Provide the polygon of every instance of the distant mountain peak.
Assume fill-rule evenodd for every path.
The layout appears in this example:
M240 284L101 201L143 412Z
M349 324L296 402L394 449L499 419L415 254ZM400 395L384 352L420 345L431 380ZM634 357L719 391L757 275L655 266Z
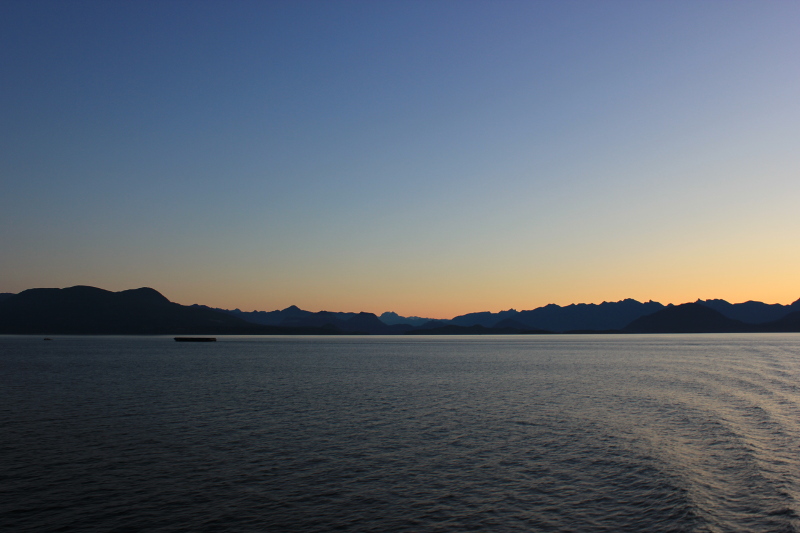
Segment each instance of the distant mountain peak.
M705 303L712 303L729 304L729 302L723 299L709 299L705 300L701 299L697 299L694 303L702 304Z

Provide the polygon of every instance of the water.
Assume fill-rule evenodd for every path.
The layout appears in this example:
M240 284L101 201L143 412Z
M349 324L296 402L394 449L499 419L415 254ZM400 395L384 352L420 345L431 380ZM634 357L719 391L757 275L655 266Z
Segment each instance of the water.
M0 337L0 530L19 531L800 531L800 334L743 335L416 337L229 337L216 343L182 344L165 337L59 337L44 343L40 337Z

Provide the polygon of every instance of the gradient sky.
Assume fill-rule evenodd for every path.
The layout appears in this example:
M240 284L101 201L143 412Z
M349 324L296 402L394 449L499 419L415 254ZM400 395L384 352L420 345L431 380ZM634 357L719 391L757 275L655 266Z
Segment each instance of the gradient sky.
M446 318L467 312L634 299L678 303L708 298L788 304L800 297L800 1L252 1L5 1L0 6L0 292L84 284L116 291L149 285L177 303L272 311L294 304L309 310L385 312Z

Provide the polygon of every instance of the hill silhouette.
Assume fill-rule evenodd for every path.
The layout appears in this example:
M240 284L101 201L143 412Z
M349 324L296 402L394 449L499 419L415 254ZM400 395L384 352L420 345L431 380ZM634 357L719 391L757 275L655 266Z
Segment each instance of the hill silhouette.
M694 302L715 310L729 318L750 324L762 324L775 321L780 319L792 312L800 311L800 300L796 301L792 305L770 304L766 304L761 302L751 301L736 304L732 304L724 300L718 299L711 300L698 300Z
M30 289L0 301L0 333L9 334L211 334L287 333L285 329L256 326L229 314L198 306L184 306L170 301L154 289L144 288L115 292L87 286L77 286L63 289L46 288ZM289 332L318 333L314 329Z
M388 325L383 322L373 313L361 312L356 315L336 326L344 332L361 332L369 334L399 334L411 330L412 326L408 324L398 324Z
M800 311L796 311L785 316L775 321L761 325L759 330L767 332L800 332ZM793 305L797 305L796 301Z
M381 321L375 314L366 312L354 313L337 313L325 311L304 315L298 315L286 318L278 324L282 327L302 327L306 328L321 327L332 327L344 333L361 334L400 334L413 328L407 324L396 324L388 325Z
M669 306L652 314L641 317L632 322L622 330L628 333L725 333L755 331L753 326L726 317L719 312L698 303L687 303L675 306Z
M513 309L494 313L486 311L470 313L464 315L456 316L448 322L457 326L468 327L478 325L485 327L493 327L501 321L510 319L518 321L519 312Z
M230 314L253 324L276 326L284 328L307 328L334 327L343 332L354 333L385 334L401 333L411 328L410 324L401 320L391 321L391 315L389 316L390 322L386 322L372 313L338 312L323 311L315 313L301 309L293 305L285 309L267 312L261 311L244 312L238 309L232 310L218 309L214 310Z
M384 312L378 318L387 325L408 324L412 326L419 326L431 320L430 318L425 318L416 316L404 317L394 312Z
M29 289L0 302L0 332L7 333L53 334L60 333L109 334L128 333L185 333L222 327L248 326L245 322L225 314L208 310L185 307L171 302L152 288L143 288L116 292L85 286L77 286L63 289Z
M285 309L268 312L262 311L243 312L237 309L231 311L222 309L215 309L215 310L229 313L250 323L276 326L288 319L293 319L305 317L313 314L312 312L303 310L293 305Z

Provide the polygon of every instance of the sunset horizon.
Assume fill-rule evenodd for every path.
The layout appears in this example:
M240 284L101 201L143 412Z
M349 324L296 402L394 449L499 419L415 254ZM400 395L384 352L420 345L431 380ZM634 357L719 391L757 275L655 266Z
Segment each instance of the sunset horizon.
M243 309L332 309L446 317L470 312L634 299L674 303L711 299L789 304L800 296L800 248L794 244L800 224L799 93L800 5L795 2L575 2L211 2L205 3L7 2L1 9L0 55L4 66L0 214L0 292L84 284L116 291L148 285L179 303Z
M316 307L294 302L287 304L271 305L267 304L253 307L238 305L219 305L214 302L176 299L168 291L157 287L149 286L118 288L110 289L106 287L83 284L77 284L60 287L29 287L23 290L34 289L63 289L82 286L95 288L112 292L120 292L146 288L155 290L169 300L182 305L201 305L213 308L249 312L266 312L279 311L294 307L314 313L320 312L355 313L363 312L372 313L378 316L384 313L395 313L403 317L417 317L446 320L466 314L484 312L497 313L505 311L527 311L551 305L562 307L574 305L595 305L632 300L642 303L654 302L666 305L678 305L700 301L722 300L732 304L740 304L748 302L757 302L769 305L779 305L788 306L800 300L800 296L783 300L776 301L756 298L736 299L705 297L698 297L679 300L628 297L600 299L591 301L579 299L567 302L549 301L542 303L494 307L476 307L455 312L443 313L431 313L411 311L403 311L378 305L355 308L346 308L333 305L329 306Z

